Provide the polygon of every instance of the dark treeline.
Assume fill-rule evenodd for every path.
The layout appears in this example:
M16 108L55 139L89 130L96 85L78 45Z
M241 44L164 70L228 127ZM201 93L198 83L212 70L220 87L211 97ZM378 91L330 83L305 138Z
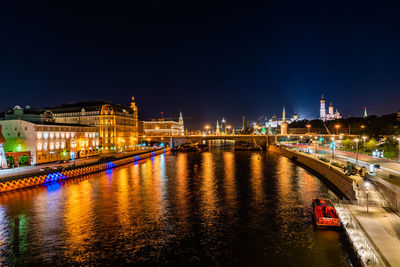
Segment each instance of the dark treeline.
M324 122L321 120L310 120L312 121L305 120L292 122L289 126L291 128L306 128L309 123L312 129L325 129L325 125L328 128L331 134L342 133L349 134L366 135L370 137L378 137L384 135L400 135L400 119L398 114L394 113L380 116L372 115L365 118L356 118L352 117L348 118L329 121L326 121L324 127Z

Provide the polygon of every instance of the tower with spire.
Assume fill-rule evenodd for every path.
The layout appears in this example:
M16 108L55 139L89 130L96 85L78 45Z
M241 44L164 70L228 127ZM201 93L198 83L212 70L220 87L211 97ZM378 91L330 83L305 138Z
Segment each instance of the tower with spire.
M216 135L219 135L220 133L219 121L217 119L216 128Z
M364 116L363 114L364 118L368 117L366 106L364 108Z
M320 101L320 118L321 120L325 120L326 119L326 115L325 102L324 96L322 93L322 97Z
M226 135L226 122L224 118L224 116L221 122L221 127L224 135L225 133Z
M282 117L281 128L281 134L283 135L287 135L288 133L288 125L286 121L286 116L285 107L283 107Z
M184 135L185 131L184 128L184 124L182 112L180 112L179 121L179 122L181 129L181 135Z

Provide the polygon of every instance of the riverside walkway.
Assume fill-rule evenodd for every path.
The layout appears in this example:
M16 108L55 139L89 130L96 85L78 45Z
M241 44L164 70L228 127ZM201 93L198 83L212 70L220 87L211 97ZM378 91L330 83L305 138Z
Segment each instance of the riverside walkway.
M354 182L354 189L356 192L357 202L344 202L344 206L354 219L373 248L379 259L377 266L400 266L400 215L389 208L384 196L380 193L374 185L367 180L365 181L360 175L353 175L349 176ZM289 147L290 150L309 157L318 158L321 154L309 154L301 152L299 148L295 148ZM343 164L345 162L343 158L334 158L333 161ZM331 168L335 168L342 171L344 170L325 162ZM367 196L368 198L368 212L367 209Z

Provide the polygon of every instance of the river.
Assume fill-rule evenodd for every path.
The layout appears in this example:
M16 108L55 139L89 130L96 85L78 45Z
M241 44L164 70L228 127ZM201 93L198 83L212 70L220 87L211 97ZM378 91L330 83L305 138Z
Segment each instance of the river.
M170 153L121 167L71 180L0 194L0 265L119 265L131 263L151 265L193 265L208 266L212 265L263 266L349 266L349 260L342 243L341 232L315 229L312 224L311 199L317 196L335 199L335 195L316 177L284 157L267 152L237 152L226 150L212 150L199 153Z

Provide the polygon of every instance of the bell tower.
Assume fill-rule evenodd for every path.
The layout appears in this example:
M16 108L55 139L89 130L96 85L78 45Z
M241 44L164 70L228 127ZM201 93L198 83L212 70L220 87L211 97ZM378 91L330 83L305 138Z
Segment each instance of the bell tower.
M320 101L320 119L322 120L326 120L326 116L325 101L324 96L322 93L322 97Z

